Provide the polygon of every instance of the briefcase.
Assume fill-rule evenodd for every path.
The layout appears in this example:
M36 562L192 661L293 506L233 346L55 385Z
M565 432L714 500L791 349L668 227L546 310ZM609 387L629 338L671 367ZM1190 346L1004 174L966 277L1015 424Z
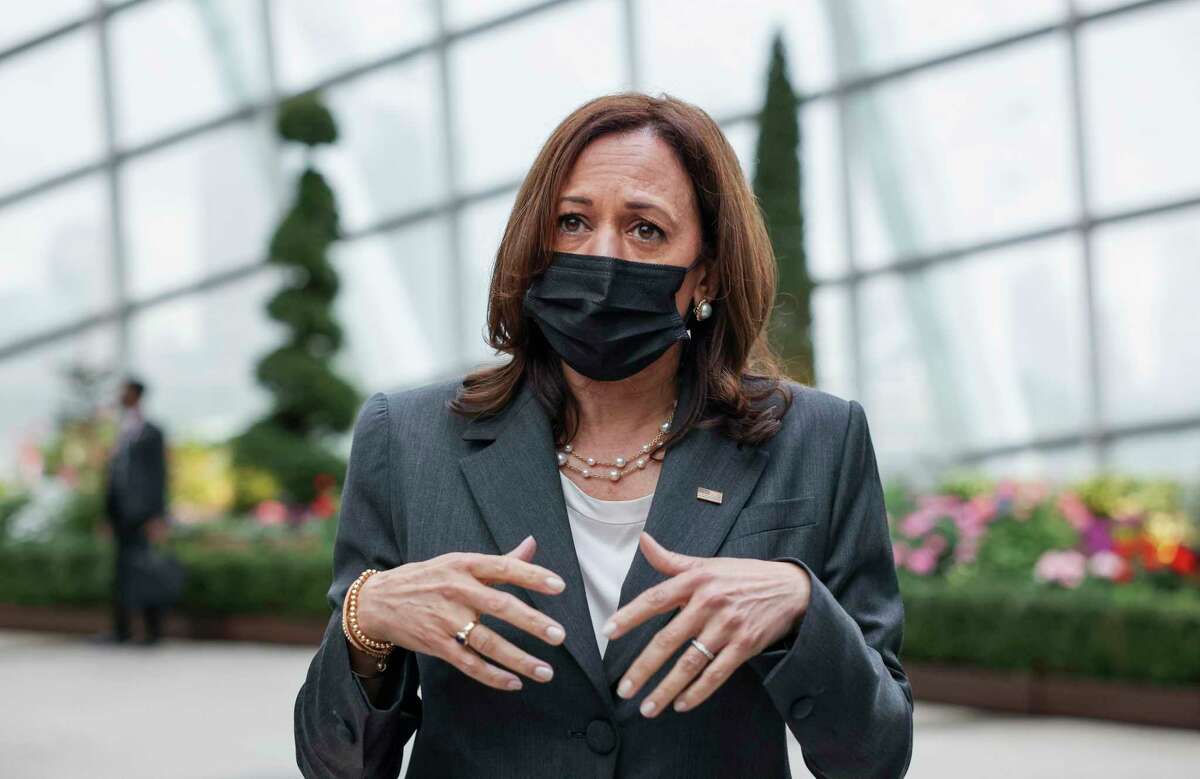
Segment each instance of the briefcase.
M181 598L186 577L186 570L182 564L175 556L152 547L146 547L131 551L128 562L128 589L130 606L134 608L158 608L174 606Z

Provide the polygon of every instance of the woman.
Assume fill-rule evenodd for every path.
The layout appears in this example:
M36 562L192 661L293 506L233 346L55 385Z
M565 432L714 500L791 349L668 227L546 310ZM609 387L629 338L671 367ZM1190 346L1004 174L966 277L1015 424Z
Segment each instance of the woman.
M335 549L332 616L295 707L297 758L305 776L397 777L405 743L416 732L408 777L788 777L785 725L796 735L812 773L825 777L901 777L911 756L912 696L899 659L903 617L875 458L862 405L780 378L764 337L774 292L775 261L755 199L721 130L703 111L677 100L630 93L594 99L568 116L546 142L520 190L496 258L488 307L488 343L511 359L453 382L368 399L356 424Z

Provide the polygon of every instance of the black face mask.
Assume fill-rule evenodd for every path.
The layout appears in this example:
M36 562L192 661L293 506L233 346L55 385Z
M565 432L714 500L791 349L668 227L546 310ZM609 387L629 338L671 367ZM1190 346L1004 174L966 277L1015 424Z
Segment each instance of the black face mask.
M675 297L688 271L700 263L700 257L687 267L637 262L611 257L555 252L551 264L530 286L523 299L523 311L534 320L555 352L576 371L594 380L611 381L630 377L658 359L674 342L691 337L676 307Z

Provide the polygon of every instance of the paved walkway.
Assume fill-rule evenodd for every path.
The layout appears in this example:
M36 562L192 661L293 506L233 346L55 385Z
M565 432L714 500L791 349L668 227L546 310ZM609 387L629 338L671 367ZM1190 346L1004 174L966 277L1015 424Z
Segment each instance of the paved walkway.
M156 648L91 646L80 639L0 631L0 778L21 779L47 777L211 779L275 779L298 776L293 757L292 705L312 653L310 649L257 645L168 641ZM1066 719L1029 719L917 702L915 755L909 776L915 779L1046 779L1066 777L1165 779L1200 776L1200 733ZM793 742L792 760L796 777L810 777Z

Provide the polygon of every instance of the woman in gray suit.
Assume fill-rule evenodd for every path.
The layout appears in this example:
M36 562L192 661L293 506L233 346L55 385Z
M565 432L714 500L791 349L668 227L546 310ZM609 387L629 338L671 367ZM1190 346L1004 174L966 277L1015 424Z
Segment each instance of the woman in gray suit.
M568 116L545 143L518 194L495 260L488 308L487 341L508 359L455 381L369 398L358 416L342 500L329 600L335 611L295 704L297 762L306 777L396 777L414 732L408 777L788 777L785 725L798 738L808 768L818 777L901 777L912 751L912 693L899 660L903 618L875 455L862 405L782 378L764 337L775 292L775 259L755 198L724 135L708 114L683 101L628 93L591 100Z

